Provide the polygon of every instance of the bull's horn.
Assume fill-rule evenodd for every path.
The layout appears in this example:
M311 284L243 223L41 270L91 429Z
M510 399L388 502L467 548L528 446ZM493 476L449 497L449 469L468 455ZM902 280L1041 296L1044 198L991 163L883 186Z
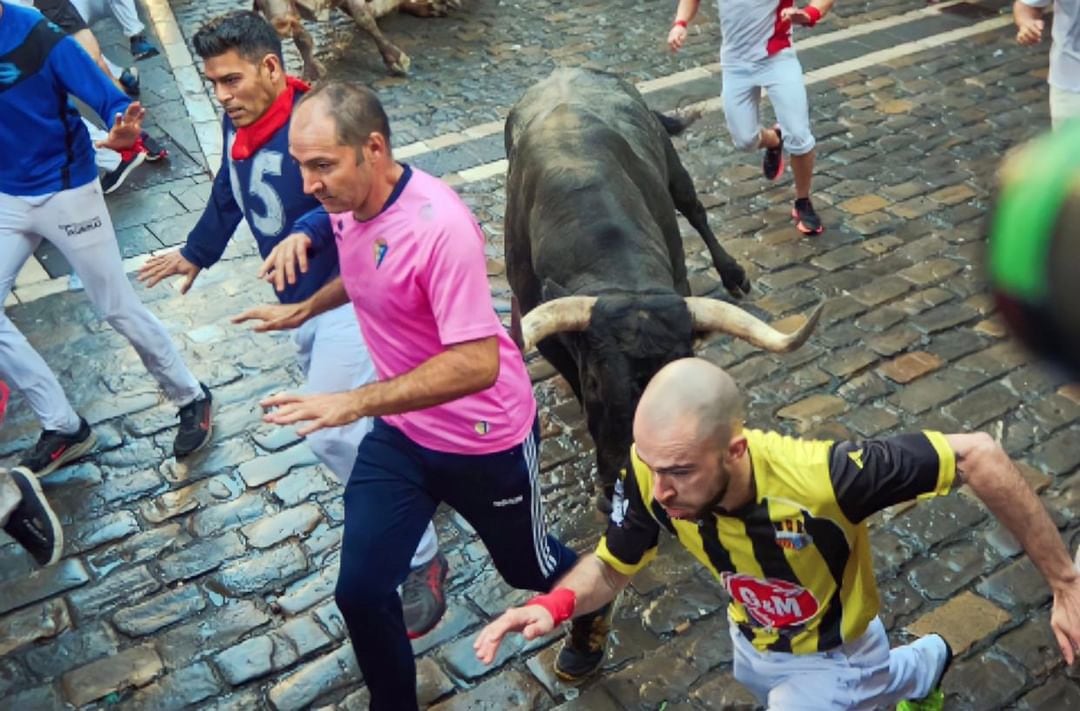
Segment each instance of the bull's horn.
M560 332L585 330L589 323L593 307L598 299L593 296L570 296L557 298L542 304L530 311L522 318L521 325L525 353L533 350L539 341L549 336Z
M800 328L789 334L782 333L738 307L728 303L710 298L698 297L685 298L696 331L719 331L741 338L758 347L773 352L787 352L799 347L805 342L817 324L823 309L824 302L818 305Z

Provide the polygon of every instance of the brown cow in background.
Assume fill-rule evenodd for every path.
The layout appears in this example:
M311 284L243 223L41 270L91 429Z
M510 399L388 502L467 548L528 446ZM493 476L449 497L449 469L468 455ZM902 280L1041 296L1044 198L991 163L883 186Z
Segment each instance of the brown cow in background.
M398 10L420 17L444 16L452 9L459 9L462 0L254 0L255 9L269 21L282 38L292 38L303 60L302 78L312 81L322 77L325 73L325 67L314 56L314 41L301 22L300 14L323 20L328 19L330 9L336 7L349 14L358 26L369 34L375 42L389 72L400 75L407 74L410 64L410 58L381 32L377 24L377 19Z

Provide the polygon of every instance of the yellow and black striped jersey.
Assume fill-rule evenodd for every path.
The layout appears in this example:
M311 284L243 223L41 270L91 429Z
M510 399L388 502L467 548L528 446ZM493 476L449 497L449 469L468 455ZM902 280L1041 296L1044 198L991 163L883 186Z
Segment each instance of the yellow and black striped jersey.
M655 556L661 526L677 536L682 544L722 582L730 597L729 616L756 649L801 654L828 650L861 635L878 612L879 601L865 519L878 510L912 498L946 494L955 480L955 456L942 433L929 432L866 440L860 443L803 440L755 430L745 430L755 487L755 500L734 513L712 513L700 521L671 519L653 499L653 473L631 449L631 473L623 472L616 488L611 519L596 554L614 569L632 576Z

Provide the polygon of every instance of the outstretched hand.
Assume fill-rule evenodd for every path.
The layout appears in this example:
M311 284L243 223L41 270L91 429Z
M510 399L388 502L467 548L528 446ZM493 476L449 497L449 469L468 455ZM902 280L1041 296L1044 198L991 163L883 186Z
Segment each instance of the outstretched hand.
M256 332L264 332L295 329L306 321L307 315L302 304L270 304L251 308L232 318L231 323L238 324L250 321L259 321L252 329Z
M123 114L116 114L113 124L106 139L95 143L98 147L110 149L118 152L132 147L141 134L141 122L146 113L139 101L132 101Z
M321 429L341 426L352 423L364 415L358 408L353 392L311 395L283 394L273 395L262 400L259 404L266 412L263 417L263 421L281 425L308 422L304 426L297 428L297 434L305 436Z
M156 286L162 280L173 275L183 275L185 278L181 285L180 292L183 296L187 292L202 269L186 259L178 250L164 254L156 255L146 262L138 271L137 278L149 288Z
M1051 613L1050 624L1067 665L1072 665L1079 655L1080 651L1080 574L1068 586L1055 593ZM1077 568L1080 573L1080 550L1077 550Z
M477 659L486 665L492 663L502 640L508 632L520 632L526 640L532 640L549 633L554 629L554 620L550 612L542 605L524 605L526 606L509 609L498 618L486 626L479 634L473 644Z
M272 284L277 292L283 291L287 285L295 285L298 273L306 273L308 269L308 253L312 245L310 237L302 233L295 233L288 236L276 245L264 261L258 273L258 277Z

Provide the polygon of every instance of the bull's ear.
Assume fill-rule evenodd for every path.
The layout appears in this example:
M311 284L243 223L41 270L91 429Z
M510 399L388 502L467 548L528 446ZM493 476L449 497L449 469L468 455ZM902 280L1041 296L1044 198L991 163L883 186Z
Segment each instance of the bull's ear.
M542 291L542 299L544 302L572 295L567 289L547 277L543 282Z

